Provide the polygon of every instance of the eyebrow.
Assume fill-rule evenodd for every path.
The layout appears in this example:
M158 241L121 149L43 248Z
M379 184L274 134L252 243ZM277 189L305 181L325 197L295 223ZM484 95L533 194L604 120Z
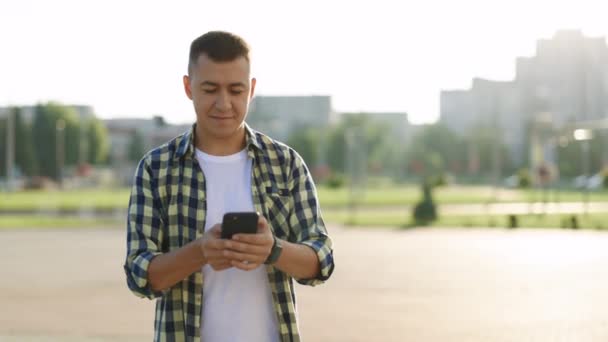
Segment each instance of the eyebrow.
M204 81L199 85L204 86L208 86L219 87L220 85L218 83L209 81ZM229 86L230 88L237 87L246 87L246 84L242 82L237 82L233 83L230 83Z

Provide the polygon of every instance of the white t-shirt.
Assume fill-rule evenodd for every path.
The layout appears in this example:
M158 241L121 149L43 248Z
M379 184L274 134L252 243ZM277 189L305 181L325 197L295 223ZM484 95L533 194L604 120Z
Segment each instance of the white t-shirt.
M236 268L232 268L217 272L208 265L204 265L202 270L204 279L201 333L201 339L205 342L236 342L245 341L258 342L279 341L278 324L265 264L251 271L243 271ZM234 211L255 211L251 189L252 169L252 161L245 150L229 156L213 156L196 149L196 157L205 176L207 205L205 231L217 224L221 224L224 213Z

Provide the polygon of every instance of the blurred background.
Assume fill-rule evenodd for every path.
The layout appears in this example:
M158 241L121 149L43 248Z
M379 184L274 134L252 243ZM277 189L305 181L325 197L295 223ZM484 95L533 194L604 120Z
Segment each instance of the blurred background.
M134 168L145 152L188 130L195 119L191 104L183 93L181 78L186 71L189 42L207 30L222 29L242 35L253 47L253 75L258 82L247 120L250 126L294 147L305 160L315 179L324 219L342 241L357 244L370 238L351 228L358 226L381 242L403 238L406 246L426 228L425 243L443 245L437 231L450 226L448 241L456 241L473 231L486 247L470 260L481 260L489 249L512 253L508 238L528 239L530 251L541 249L558 235L551 259L571 260L562 254L580 234L598 234L574 248L581 253L603 239L608 224L608 26L599 1L522 1L395 2L377 1L285 3L280 1L221 3L176 2L170 6L160 2L5 1L0 6L0 246L26 241L18 232L33 233L110 231L122 238ZM42 339L105 335L91 330L28 329L24 322L7 313L0 317L0 338ZM479 329L464 324L462 329L441 335L409 335L399 330L384 339L451 340L521 340L508 335L466 334ZM591 341L608 339L605 319L589 318L595 335L571 339ZM27 277L11 259L2 266L17 279ZM314 335L319 340L367 340L356 333L349 338L332 335ZM487 242L484 234L494 234L503 228L516 235ZM151 325L109 338L151 334ZM579 262L606 265L605 255L593 254ZM118 239L113 252L122 257L124 241ZM529 252L523 262L534 263L539 254ZM464 300L473 295L461 289L455 296ZM549 238L528 233L539 227ZM305 297L312 306L323 298ZM414 281L420 271L399 281ZM13 306L23 308L23 302L15 298ZM405 235L383 236L395 230ZM605 274L593 274L596 279L608 279ZM354 248L352 258L361 257ZM539 332L541 340L552 340Z

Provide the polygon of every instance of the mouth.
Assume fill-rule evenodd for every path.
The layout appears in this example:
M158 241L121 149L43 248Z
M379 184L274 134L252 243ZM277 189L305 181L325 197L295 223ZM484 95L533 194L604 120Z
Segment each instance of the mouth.
M223 121L232 119L232 117L230 116L212 116L209 118L216 120Z

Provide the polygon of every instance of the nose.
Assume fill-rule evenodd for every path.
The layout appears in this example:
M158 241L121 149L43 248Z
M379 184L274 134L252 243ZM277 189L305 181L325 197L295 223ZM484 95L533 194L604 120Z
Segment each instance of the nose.
M215 105L217 109L223 112L228 111L231 109L231 105L230 96L227 92L224 91L219 93L218 97L217 97Z

